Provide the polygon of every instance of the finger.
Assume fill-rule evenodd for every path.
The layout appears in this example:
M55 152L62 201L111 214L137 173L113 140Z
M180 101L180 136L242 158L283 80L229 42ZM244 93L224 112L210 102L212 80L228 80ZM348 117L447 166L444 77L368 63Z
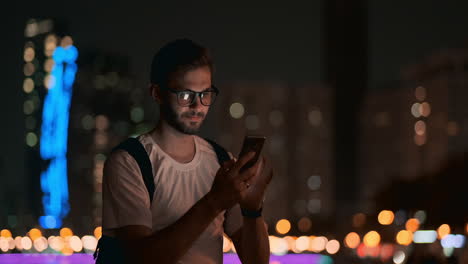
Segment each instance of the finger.
M255 156L255 152L250 152L241 157L239 159L235 164L232 169L233 170L237 172L248 162Z

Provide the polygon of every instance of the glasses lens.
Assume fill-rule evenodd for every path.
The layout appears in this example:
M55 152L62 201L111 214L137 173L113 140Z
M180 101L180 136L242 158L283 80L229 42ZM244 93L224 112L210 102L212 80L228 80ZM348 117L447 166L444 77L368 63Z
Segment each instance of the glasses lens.
M195 95L196 94L190 91L183 91L178 94L178 103L182 106L187 106L192 104Z
M216 93L213 91L206 91L201 94L201 100L202 104L203 104L207 106L211 105L215 101L216 97Z

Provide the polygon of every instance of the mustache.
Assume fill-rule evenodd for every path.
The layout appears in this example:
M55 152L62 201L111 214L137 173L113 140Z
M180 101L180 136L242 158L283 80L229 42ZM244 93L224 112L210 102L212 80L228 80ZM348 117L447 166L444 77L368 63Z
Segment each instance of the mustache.
M205 113L201 112L191 111L190 112L186 112L182 113L181 117L186 117L188 118L193 117L197 117L204 118L205 117Z

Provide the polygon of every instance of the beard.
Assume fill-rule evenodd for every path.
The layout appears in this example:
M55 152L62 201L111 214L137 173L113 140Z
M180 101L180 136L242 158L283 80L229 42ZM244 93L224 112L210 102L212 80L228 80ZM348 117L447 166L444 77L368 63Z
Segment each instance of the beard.
M206 114L202 112L198 112L194 110L190 110L179 114L168 104L162 104L161 107L161 114L168 124L178 131L184 134L191 135L197 134L203 122ZM183 119L192 117L200 117L202 121L196 122L192 122L189 120L187 125L183 120Z

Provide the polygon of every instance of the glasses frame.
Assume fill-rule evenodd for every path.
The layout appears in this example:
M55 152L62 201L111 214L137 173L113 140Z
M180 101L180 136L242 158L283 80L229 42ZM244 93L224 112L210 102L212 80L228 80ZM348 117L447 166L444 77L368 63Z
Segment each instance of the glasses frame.
M189 89L179 90L173 89L167 86L162 86L160 87L164 90L170 91L172 93L176 94L177 98L177 102L179 106L186 107L193 105L197 97L201 98L200 99L200 103L205 106L209 106L213 105L216 100L216 99L219 94L219 90L216 86L212 85L211 86L211 87L206 90L199 92L194 91ZM189 92L195 94L195 95L192 100L188 105L184 105L179 102L179 95L185 92ZM202 98L202 94L206 92L214 92L216 96L214 100L208 105L204 104Z

